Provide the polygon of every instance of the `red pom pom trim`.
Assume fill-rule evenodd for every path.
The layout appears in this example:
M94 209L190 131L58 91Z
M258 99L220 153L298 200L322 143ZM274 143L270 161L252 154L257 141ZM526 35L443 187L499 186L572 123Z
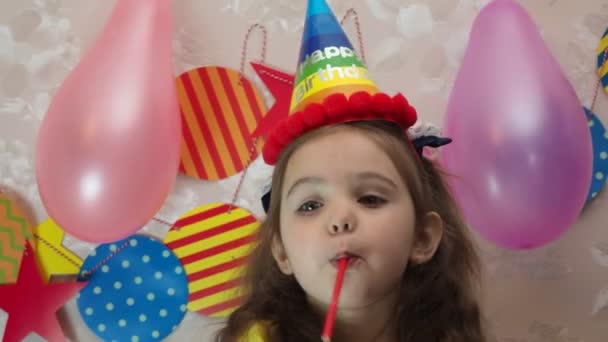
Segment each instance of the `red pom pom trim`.
M372 98L372 109L375 114L381 119L386 119L394 122L393 113L392 99L386 94L382 93L376 93Z
M280 145L276 140L274 132L268 135L262 150L263 160L269 165L274 165L278 160L279 155L283 148L283 145Z
M333 94L324 99L322 104L314 103L307 106L300 112L295 113L278 123L268 136L262 152L265 162L270 165L274 165L278 160L283 148L300 136L310 131L325 125L342 123L350 121L369 120L386 120L398 124L405 131L417 121L417 111L411 106L403 95L399 94L392 97L384 93L376 93L372 95L366 92L355 92L347 98L344 94Z
M409 107L409 104L406 98L401 94L396 94L392 99L393 111L396 112L407 112Z
M410 106L409 106L407 111L403 117L403 119L402 126L409 127L413 126L417 121L417 113L414 107Z
M277 142L281 145L285 146L289 144L292 140L292 138L287 128L288 126L288 118L280 121L277 125L273 130L274 136Z
M328 123L326 119L326 110L323 105L314 103L305 107L304 111L300 114L302 117L302 121L306 124L307 128L317 128L324 125L324 124Z
M348 108L354 117L363 117L371 112L371 96L368 92L360 91L352 94L349 99Z
M333 94L324 99L323 105L327 113L328 118L330 123L334 124L336 123L343 122L342 119L348 116L349 112L348 104L348 100L344 94L338 93L340 94Z
M287 129L289 133L292 137L297 137L301 135L305 132L306 132L307 127L304 121L303 120L303 116L301 112L297 112L291 115L289 120L287 120Z

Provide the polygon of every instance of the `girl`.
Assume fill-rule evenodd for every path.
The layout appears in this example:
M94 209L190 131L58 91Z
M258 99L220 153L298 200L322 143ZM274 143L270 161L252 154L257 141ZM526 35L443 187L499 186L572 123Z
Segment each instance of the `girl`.
M356 81L333 78L330 85L307 80L306 66L315 68L313 54L300 53L308 65L300 66L297 80L312 85L310 96L299 91L290 115L279 123L267 138L263 153L266 162L275 166L270 193L266 197L267 217L260 227L259 240L246 271L244 286L247 296L244 302L229 318L226 326L217 336L217 342L265 341L319 341L323 321L330 302L339 259L347 258L348 265L339 302L333 341L342 342L374 341L443 342L484 342L479 305L475 295L479 272L479 261L474 246L438 169L421 154L423 146L437 147L450 141L428 135L411 140L407 133L416 120L416 112L401 95L392 97L376 91L373 83L366 79ZM335 34L340 26L324 1L310 1L302 49L320 50L319 41L353 49L345 38L315 39L314 35ZM314 28L314 22L333 23L334 27ZM331 69L341 64L335 55ZM364 68L358 60L349 67ZM324 48L326 58L335 50Z

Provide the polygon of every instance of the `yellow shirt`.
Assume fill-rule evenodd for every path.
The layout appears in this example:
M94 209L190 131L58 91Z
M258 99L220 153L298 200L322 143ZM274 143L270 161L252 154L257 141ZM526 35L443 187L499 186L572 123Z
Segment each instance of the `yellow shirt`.
M241 338L239 342L265 342L266 338L267 330L267 325L263 323L255 323L250 327L248 328Z

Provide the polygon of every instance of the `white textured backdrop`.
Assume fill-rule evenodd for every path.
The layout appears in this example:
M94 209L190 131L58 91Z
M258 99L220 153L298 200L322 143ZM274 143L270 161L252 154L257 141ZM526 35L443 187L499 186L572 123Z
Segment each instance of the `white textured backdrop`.
M608 197L604 191L585 211L576 225L559 241L538 250L523 252L502 251L482 242L486 272L485 309L498 342L544 341L551 342L604 342L608 340ZM116 0L0 0L0 185L19 195L29 205L37 224L47 218L36 188L33 164L33 148L38 128L54 92L100 31ZM426 120L441 125L448 96L463 53L471 24L478 11L489 0L328 0L340 18L352 6L359 12L369 70L377 83L388 92L403 91ZM249 25L256 22L266 25L269 32L267 63L287 71L294 70L298 52L306 1L282 0L172 0L176 21L174 46L176 74L196 66L220 65L238 69L243 37ZM595 51L600 37L608 25L608 3L604 0L520 0L539 26L547 43L573 84L583 104L589 105L595 83ZM181 176L158 216L168 220L174 220L193 207L213 201L230 201L239 175L219 182L202 182ZM248 172L238 204L260 215L259 187L269 171L258 159ZM189 314L170 341L198 340L207 341L218 325L196 314ZM96 340L84 325L72 300L64 312L66 331L73 341L92 341ZM93 246L68 238L65 245L84 258ZM608 96L601 92L595 112L608 125ZM260 46L259 35L252 35L249 56L256 59ZM152 222L146 230L161 237L167 228ZM346 31L358 48L353 20L345 22ZM268 93L247 67L246 73L264 92L270 104ZM0 334L3 329L6 313L0 313Z

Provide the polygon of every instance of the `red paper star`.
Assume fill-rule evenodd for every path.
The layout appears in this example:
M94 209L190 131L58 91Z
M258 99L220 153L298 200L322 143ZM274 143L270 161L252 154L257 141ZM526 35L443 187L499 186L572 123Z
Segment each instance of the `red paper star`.
M270 131L280 120L288 115L294 80L294 76L259 63L251 62L252 67L267 87L276 101L259 123L252 135L254 139L259 136L267 136Z
M0 285L0 307L8 313L8 317L3 342L18 342L25 338L29 333L34 332L51 342L62 341L66 339L57 320L56 313L63 305L85 286L86 282L73 282L45 284L36 265L34 254L28 241L27 242L18 277L17 283Z

